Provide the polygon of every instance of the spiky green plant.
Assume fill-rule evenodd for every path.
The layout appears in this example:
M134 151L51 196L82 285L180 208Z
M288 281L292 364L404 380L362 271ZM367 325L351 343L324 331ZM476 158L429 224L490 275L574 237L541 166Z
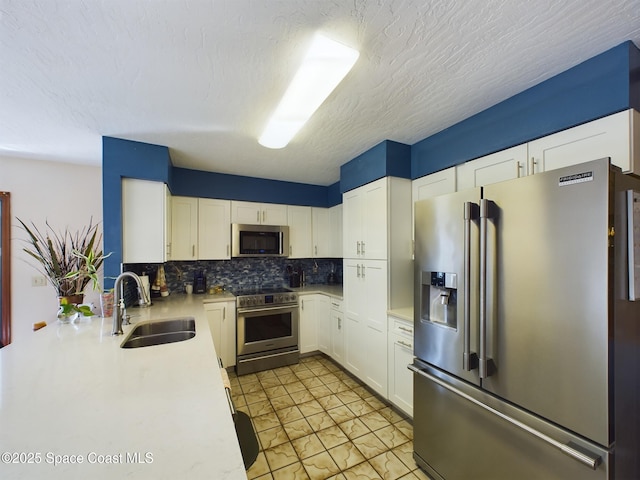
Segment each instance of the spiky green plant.
M45 276L54 288L58 296L63 297L82 293L89 281L98 277L89 273L97 273L105 257L100 247L102 240L102 235L98 230L98 224L94 224L92 218L87 226L73 233L66 229L62 231L55 231L47 221L45 222L46 228L42 231L32 222L30 227L18 217L18 220L28 235L28 246L22 249L39 263L33 267ZM91 259L92 263L90 271L87 265L87 259Z

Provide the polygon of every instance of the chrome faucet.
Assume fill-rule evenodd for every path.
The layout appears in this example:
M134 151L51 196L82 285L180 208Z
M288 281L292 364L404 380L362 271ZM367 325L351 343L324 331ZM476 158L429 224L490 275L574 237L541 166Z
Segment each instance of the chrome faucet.
M151 302L147 297L141 281L138 275L129 271L125 271L117 277L114 283L114 303L112 335L119 335L123 334L122 326L124 317L126 314L124 300L121 296L121 283L125 277L130 277L134 279L137 285L138 294L140 299L140 305L148 306Z

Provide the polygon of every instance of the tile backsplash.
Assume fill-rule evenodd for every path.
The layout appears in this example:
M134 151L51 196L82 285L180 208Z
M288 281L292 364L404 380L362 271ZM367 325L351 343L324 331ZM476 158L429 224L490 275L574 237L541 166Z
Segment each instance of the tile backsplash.
M227 260L209 261L172 261L164 264L165 275L170 292L184 293L185 282L193 282L195 273L202 270L207 278L207 286L223 285L226 290L232 291L251 287L272 286L288 286L287 266L293 269L300 269L304 272L306 285L319 284L327 284L330 272L335 272L338 283L342 283L342 259L293 259L273 257L248 257ZM133 271L139 274L146 273L150 278L151 284L155 279L159 264L126 264L123 269Z

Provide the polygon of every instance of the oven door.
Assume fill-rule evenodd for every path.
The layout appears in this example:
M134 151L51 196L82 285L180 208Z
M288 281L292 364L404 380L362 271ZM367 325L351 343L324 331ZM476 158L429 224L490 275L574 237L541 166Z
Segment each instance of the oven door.
M298 346L298 334L299 312L298 305L286 306L268 307L256 309L237 309L237 356L264 352L284 348Z

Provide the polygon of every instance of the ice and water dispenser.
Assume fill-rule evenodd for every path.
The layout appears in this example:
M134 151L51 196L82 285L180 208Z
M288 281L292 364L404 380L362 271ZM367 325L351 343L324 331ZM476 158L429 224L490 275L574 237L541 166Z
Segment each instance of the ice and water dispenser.
M454 273L440 272L422 272L421 313L422 320L457 329L457 275Z

